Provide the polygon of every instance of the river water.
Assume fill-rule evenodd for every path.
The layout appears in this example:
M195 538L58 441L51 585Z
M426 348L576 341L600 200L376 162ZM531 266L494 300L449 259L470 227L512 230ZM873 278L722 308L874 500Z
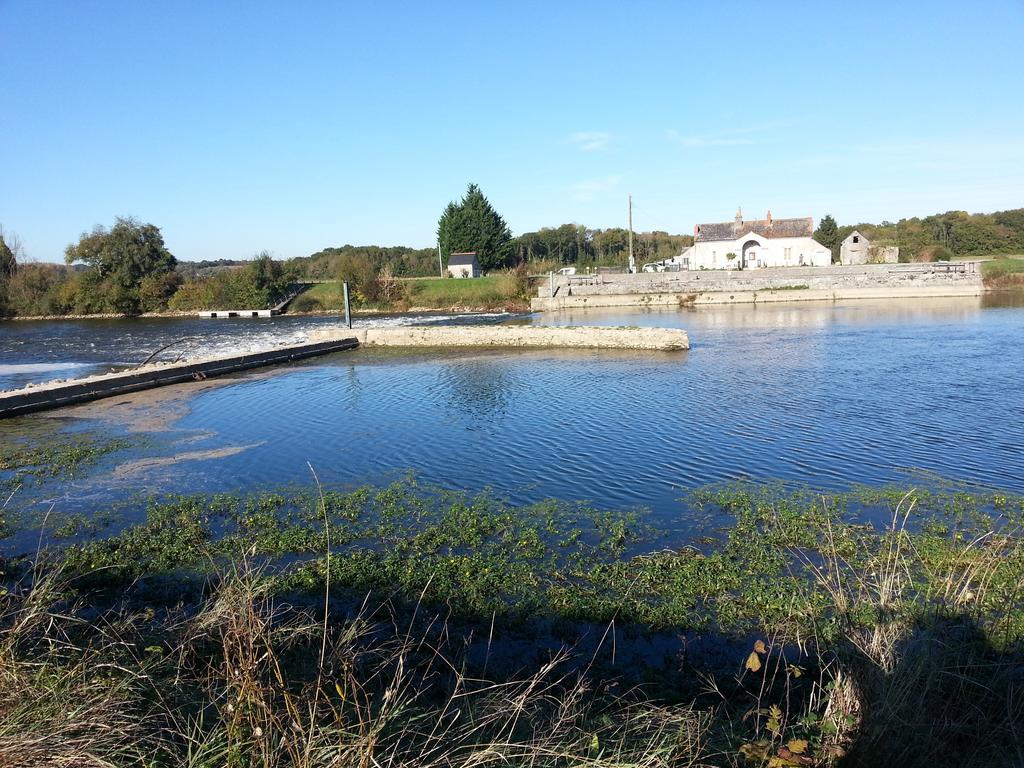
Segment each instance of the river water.
M338 316L284 316L273 318L241 318L201 319L197 317L0 322L0 390L19 388L29 383L74 378L136 366L163 347L169 347L157 359L172 360L180 354L187 358L247 353L280 345L303 343L311 330L338 324ZM500 314L450 315L432 314L356 318L353 327L472 322L497 322L509 316Z
M949 480L1024 493L1024 307L1018 297L969 299L724 306L672 311L607 310L479 319L504 322L684 327L693 345L687 353L619 352L568 350L415 352L359 350L239 377L194 391L185 386L146 395L141 410L110 401L0 423L6 439L21 439L45 428L133 435L132 446L103 459L85 478L44 485L36 501L64 509L100 508L114 498L171 492L255 490L311 481L310 465L330 487L383 483L411 472L430 484L473 491L487 488L518 503L551 497L591 501L602 508L643 507L663 525L688 530L682 498L690 489L712 482L737 479L780 480L837 490L860 484L930 485ZM338 322L332 318L285 318L262 321L102 321L0 325L0 368L8 384L53 372L90 370L135 361L168 340L192 334L210 351L300 339L312 328Z

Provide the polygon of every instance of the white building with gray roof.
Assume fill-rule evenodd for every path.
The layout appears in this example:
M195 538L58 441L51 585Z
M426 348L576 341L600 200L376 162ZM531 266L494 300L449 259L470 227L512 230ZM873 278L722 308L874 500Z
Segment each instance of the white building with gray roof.
M699 224L694 227L694 245L670 261L686 269L752 269L789 266L827 266L831 264L831 251L813 239L813 218L774 219L770 211L764 220L744 220L739 209L733 222Z

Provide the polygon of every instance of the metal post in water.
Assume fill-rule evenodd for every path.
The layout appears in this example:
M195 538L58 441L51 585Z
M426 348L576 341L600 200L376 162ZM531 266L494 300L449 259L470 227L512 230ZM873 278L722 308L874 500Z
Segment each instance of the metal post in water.
M343 293L344 303L345 321L348 328L352 329L352 324L350 307L349 288L348 281L343 281Z

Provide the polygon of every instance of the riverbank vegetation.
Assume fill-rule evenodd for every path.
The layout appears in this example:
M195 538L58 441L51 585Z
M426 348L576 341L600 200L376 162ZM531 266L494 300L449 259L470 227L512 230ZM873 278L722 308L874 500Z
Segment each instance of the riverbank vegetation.
M405 278L438 276L438 249L347 245L327 248L305 257L267 262L265 253L257 255L263 266L251 267L252 261L228 260L206 263L178 262L165 248L158 228L129 219L118 219L113 228L97 228L66 249L70 266L29 262L15 235L0 231L0 315L45 316L182 311L224 308L266 308L294 280L347 280L360 287L363 308L400 308L405 305L444 308L455 306L497 307L506 301L521 301L500 291L481 302L461 299L457 291L488 293L484 288L424 288L420 298L395 288ZM478 250L492 275L524 265L527 272L537 274L574 264L578 269L626 266L629 234L625 228L592 229L580 224L565 224L511 236L507 224L473 184L462 200L446 208L438 224L445 237L441 258L451 250ZM878 223L839 224L830 215L823 218L815 235L838 258L840 241L856 229L880 246L899 246L901 262L1010 256L1024 253L1024 208L985 214L971 214L959 211ZM643 231L634 233L634 255L640 264L676 256L692 243L692 236ZM1022 284L1017 258L996 259L983 267L989 287L1014 287ZM300 311L334 310L330 288L310 292L297 305ZM269 263L274 274L264 274Z
M180 311L216 309L262 309L270 307L274 302L284 296L294 279L294 270L287 269L266 252L262 252L241 266L224 269L205 277L197 277L183 283L167 302L167 308L173 311Z
M985 285L990 288L1014 288L1024 286L1024 257L1016 258L999 258L982 263L982 272Z
M703 536L683 543L650 526L642 514L553 501L515 507L491 496L455 494L405 481L381 488L162 498L149 503L143 520L83 536L54 518L66 538L44 533L44 549L2 563L9 588L0 600L0 663L3 673L0 756L32 755L36 765L59 759L82 765L762 765L1015 765L1024 751L1024 636L1022 500L1005 494L864 489L846 494L820 494L784 487L733 485L699 489L687 501L696 516L710 521Z
M984 214L973 214L962 211L950 211L921 218L917 217L902 219L897 222L865 223L838 226L831 216L824 217L815 233L815 239L833 251L833 261L838 261L840 243L856 229L875 245L900 247L900 261L936 261L970 257L975 258L1024 253L1024 208Z
M0 314L27 315L98 314L111 313L129 315L162 309L181 281L175 269L177 261L165 246L159 228L128 218L118 218L110 229L100 226L81 236L78 242L67 247L65 257L68 266L24 263L23 254L16 254L4 243L0 250L5 252L6 275L0 297Z
M375 276L370 268L352 271L345 275L350 281L350 299L353 309L389 312L433 310L525 311L529 306L529 299L533 292L532 282L523 267L513 270L503 270L475 279L429 278L394 278L385 270ZM313 284L289 305L289 313L332 311L342 311L344 306L341 281Z

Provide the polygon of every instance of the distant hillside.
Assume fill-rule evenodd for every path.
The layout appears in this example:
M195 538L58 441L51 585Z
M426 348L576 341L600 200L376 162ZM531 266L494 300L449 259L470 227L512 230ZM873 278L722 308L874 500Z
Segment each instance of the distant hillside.
M215 260L189 261L178 261L176 267L177 272L187 279L211 276L226 270L240 268L250 263L250 260L234 259L219 259Z

